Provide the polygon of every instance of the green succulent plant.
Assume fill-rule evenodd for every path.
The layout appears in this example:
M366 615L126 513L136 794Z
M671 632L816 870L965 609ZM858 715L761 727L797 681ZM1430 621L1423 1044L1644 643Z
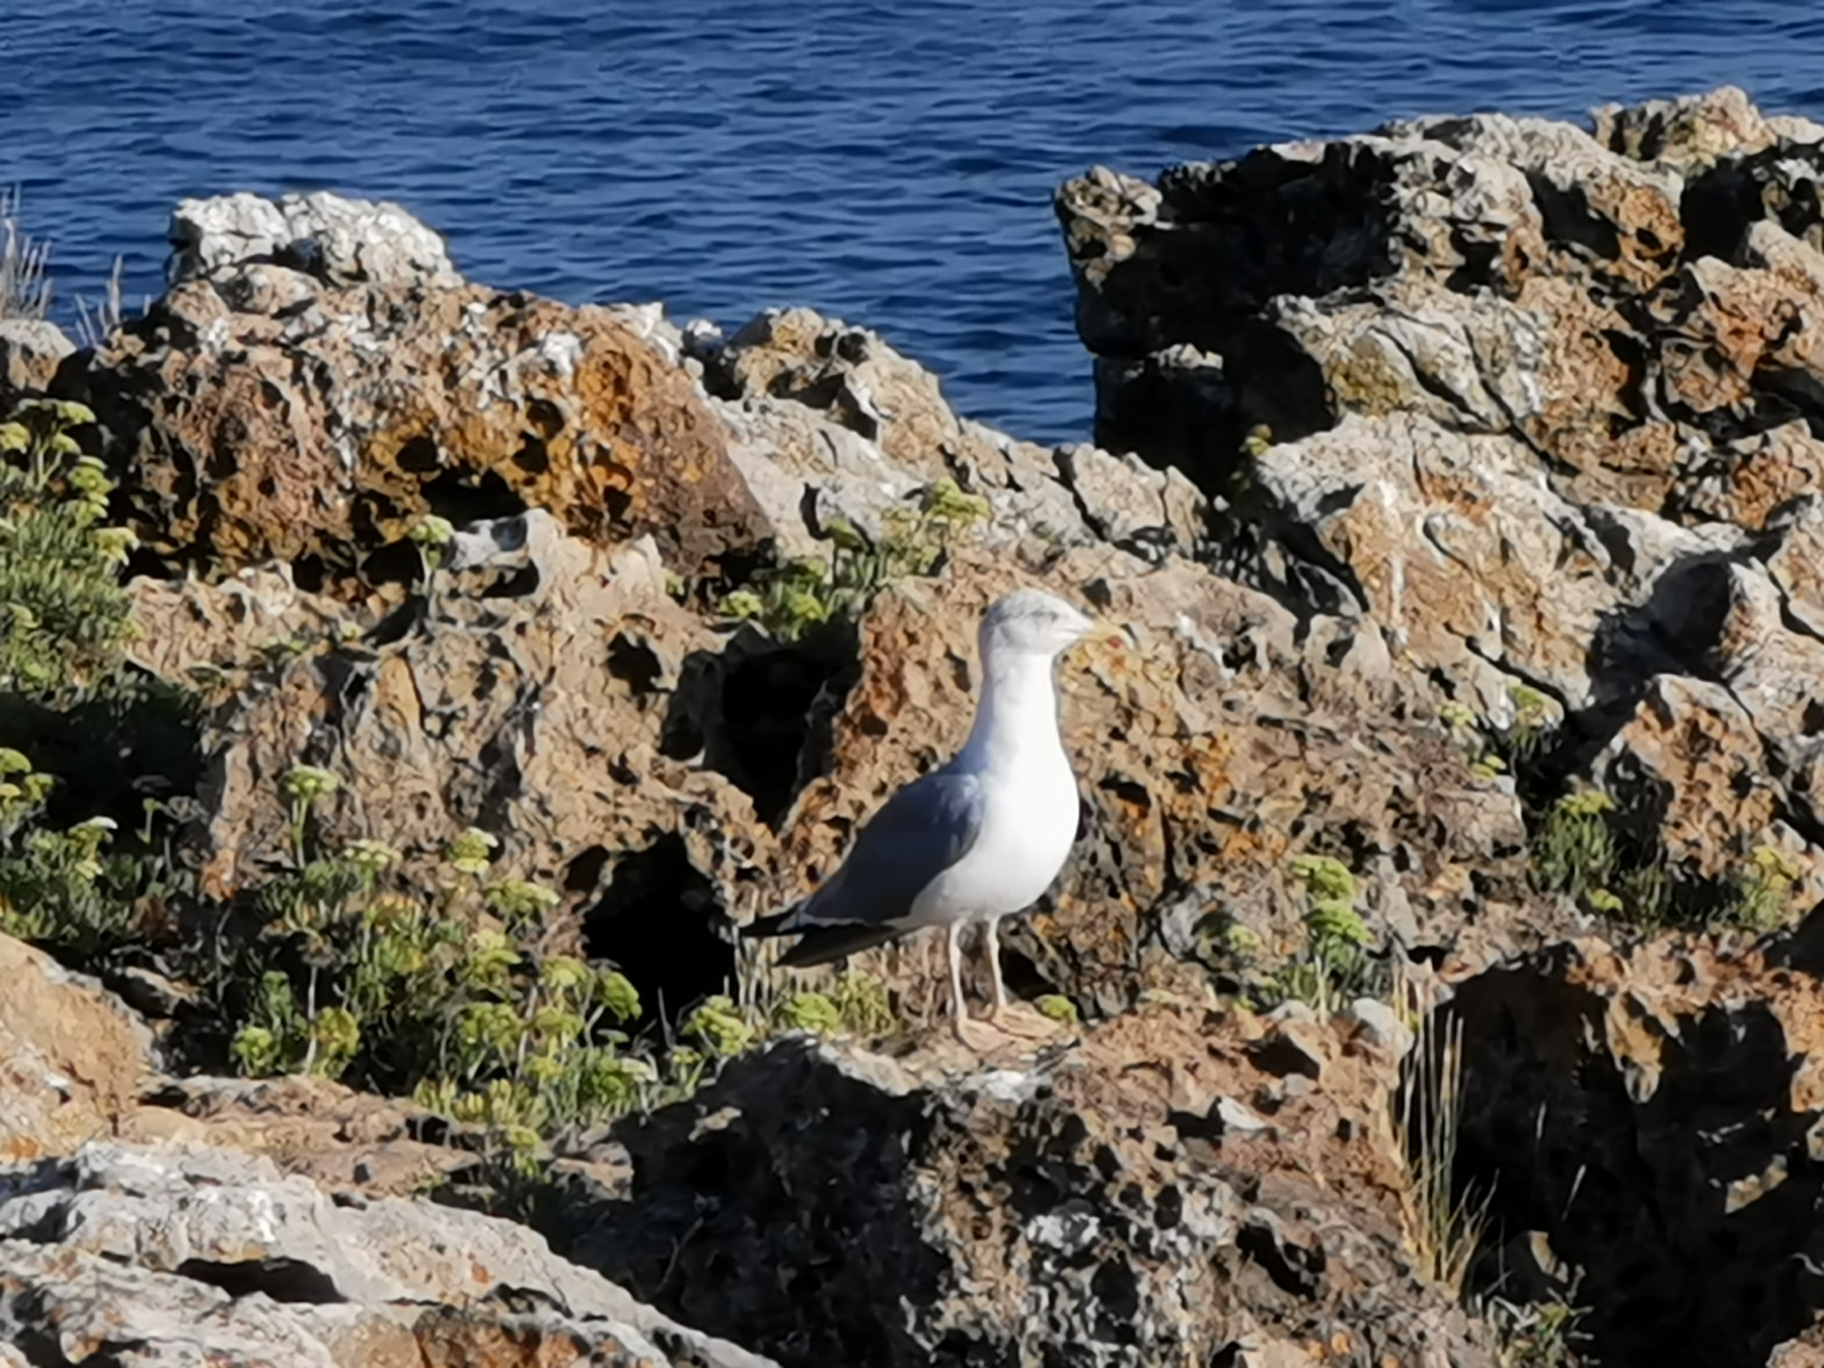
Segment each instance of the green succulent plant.
M117 672L130 631L130 601L120 583L121 566L137 542L128 529L104 526L112 485L101 463L84 452L72 433L96 421L86 405L37 398L20 403L0 426L0 690L66 708L106 687Z

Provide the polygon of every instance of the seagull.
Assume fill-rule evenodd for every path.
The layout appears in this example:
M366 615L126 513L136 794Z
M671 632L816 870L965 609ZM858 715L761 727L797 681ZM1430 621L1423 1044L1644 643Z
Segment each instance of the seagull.
M968 925L981 924L993 986L992 1022L1001 1023L1008 1005L999 963L998 922L1029 907L1048 889L1068 857L1079 827L1079 796L1075 774L1060 735L1054 672L1056 659L1096 627L1094 621L1065 601L1038 589L1021 589L1000 598L986 611L978 631L983 683L967 743L948 763L903 787L865 823L842 865L814 893L793 907L744 926L744 936L801 936L778 963L800 967L823 964L925 927L945 926L955 1034L964 1041L968 1016L962 988L961 937Z

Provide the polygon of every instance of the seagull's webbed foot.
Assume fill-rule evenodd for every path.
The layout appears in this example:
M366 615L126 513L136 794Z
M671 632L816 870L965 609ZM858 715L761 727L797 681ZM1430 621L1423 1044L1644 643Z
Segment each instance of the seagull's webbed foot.
M955 1039L968 1048L979 1053L988 1052L1004 1044L1006 1038L989 1022L967 1017L956 1018L952 1017L952 1029Z
M996 1006L987 1019L998 1030L1007 1035L1027 1039L1045 1039L1057 1034L1063 1029L1063 1024L1047 1016L1024 1003L1007 1002Z

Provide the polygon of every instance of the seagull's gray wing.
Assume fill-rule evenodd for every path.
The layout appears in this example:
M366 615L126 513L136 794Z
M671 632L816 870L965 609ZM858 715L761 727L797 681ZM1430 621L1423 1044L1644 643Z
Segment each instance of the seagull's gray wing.
M895 937L906 929L913 902L937 877L961 859L980 835L984 807L981 781L977 776L943 769L921 777L894 795L863 827L841 867L816 893L787 913L755 922L744 930L749 935L805 934L779 963L791 965L816 964Z

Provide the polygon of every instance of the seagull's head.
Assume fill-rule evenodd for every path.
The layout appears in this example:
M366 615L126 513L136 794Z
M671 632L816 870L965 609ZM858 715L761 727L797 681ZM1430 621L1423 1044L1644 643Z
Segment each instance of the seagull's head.
M1093 620L1066 601L1038 589L1020 589L999 599L987 610L980 627L980 643L983 656L1035 656L1053 659L1095 629Z

